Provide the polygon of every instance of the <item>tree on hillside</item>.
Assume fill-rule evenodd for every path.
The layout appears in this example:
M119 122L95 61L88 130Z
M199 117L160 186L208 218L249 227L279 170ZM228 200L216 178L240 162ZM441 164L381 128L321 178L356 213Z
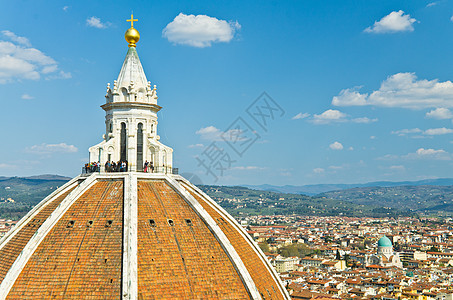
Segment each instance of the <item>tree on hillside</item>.
M297 256L298 257L304 257L312 252L310 248L304 244L292 244L290 245L281 247L278 251L279 254L285 257Z
M434 246L433 246L428 250L431 252L440 252L438 248Z
M350 260L350 258L349 254L345 254L343 257L343 258L346 262L347 264Z
M266 242L262 242L264 243L259 243L258 245L262 251L266 253L266 252L270 252L270 248L268 243Z
M364 247L367 248L371 247L372 243L372 241L368 239L365 239L364 242Z

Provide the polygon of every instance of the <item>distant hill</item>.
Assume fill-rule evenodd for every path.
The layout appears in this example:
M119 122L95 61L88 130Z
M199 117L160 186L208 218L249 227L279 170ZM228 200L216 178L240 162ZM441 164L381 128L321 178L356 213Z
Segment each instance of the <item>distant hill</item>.
M63 180L68 181L72 179L72 178L64 176L57 175L45 174L43 175L38 175L27 177L24 178L27 179L33 179L50 180Z
M382 181L372 182L360 184L324 184L308 185L296 186L292 185L278 186L266 184L260 185L242 185L251 189L277 192L284 193L290 193L311 195L315 195L331 191L345 190L348 189L366 187L384 187L407 186L420 186L424 185L439 186L449 186L453 185L453 178L441 178L437 179L429 179L417 181L404 181L400 182Z
M301 195L302 194L281 193L269 191L255 190L239 186L220 186L200 185L199 187L221 206L234 216L245 215L290 215L295 214L300 215L323 216L348 216L359 217L363 216L376 217L395 217L403 215L408 216L415 214L407 208L383 208L381 204L377 203L365 206L356 204L349 201L330 199L322 197Z
M281 187L269 185L262 185L260 191L256 185L253 189L240 186L220 186L200 185L201 188L230 213L235 216L242 215L274 214L285 215L295 214L302 215L329 216L347 216L392 217L413 215L419 213L429 213L445 212L453 214L453 179L437 179L412 182L379 182L362 184L362 187L346 188L353 185L323 185L299 186L287 186ZM0 177L0 218L18 219L24 215L35 205L56 189L66 183L70 178L57 175L40 175L22 178L18 177ZM312 194L324 189L330 190L314 195L305 195ZM364 186L366 185L382 185L380 186ZM430 185L426 185L429 181Z
M375 187L365 187L326 192L318 195L318 197L324 197L330 199L345 201L358 205L377 205L397 209L405 209L409 208L414 211L427 213L440 211L445 212L453 212L453 186L444 186L424 185L414 186Z
M315 197L297 194L275 192L256 190L238 186L233 187L223 186L199 186L232 215L256 215L261 214L272 215L276 214L283 215L295 214L302 215L333 216L337 215L358 216L364 215L376 217L408 215L412 213L407 209L382 209L379 204L364 207L348 201L327 199L322 197ZM69 178L56 175L43 175L24 178L17 177L3 178L0 182L0 218L18 219L24 215L35 205L60 186L67 182Z
M41 176L34 176L25 178L15 177L6 177L0 178L0 218L5 218L16 219L21 217L25 214L35 205L56 189L67 182L69 178L56 175L43 175Z
M29 179L48 180L63 180L68 181L73 178L59 175L44 174L42 175L37 175L26 177L10 177L0 176L0 181L7 180L13 178Z

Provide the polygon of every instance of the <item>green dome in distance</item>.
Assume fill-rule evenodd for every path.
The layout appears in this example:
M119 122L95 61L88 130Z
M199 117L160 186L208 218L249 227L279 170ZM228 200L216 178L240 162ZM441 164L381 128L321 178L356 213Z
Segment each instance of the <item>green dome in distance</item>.
M384 235L383 237L379 239L378 243L378 247L393 247L391 240Z

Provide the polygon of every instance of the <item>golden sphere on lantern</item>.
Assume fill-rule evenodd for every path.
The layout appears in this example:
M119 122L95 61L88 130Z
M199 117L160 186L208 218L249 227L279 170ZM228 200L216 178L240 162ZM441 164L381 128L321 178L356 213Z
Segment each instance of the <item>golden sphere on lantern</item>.
M126 41L129 43L129 47L135 47L140 38L140 36L139 31L132 27L126 31L125 36Z

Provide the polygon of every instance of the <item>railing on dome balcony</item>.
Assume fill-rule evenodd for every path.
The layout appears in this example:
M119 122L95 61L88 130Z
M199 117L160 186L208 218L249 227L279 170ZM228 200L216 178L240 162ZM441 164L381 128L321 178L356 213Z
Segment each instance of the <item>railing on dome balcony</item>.
M105 170L105 166L101 165L96 165L98 166L92 165L94 166L86 166L82 167L82 171L81 175L88 176L94 173L105 173L103 172L109 173L128 172L129 166L125 168L114 168L116 169L111 168L107 171ZM172 174L176 175L179 174L179 168L174 168L166 166L160 166L158 167L148 167L146 171L142 170L137 172L151 173L157 173Z
M146 170L146 172L144 168L142 172L149 173L155 173L174 174L178 174L178 168L174 168L165 166L156 166L154 167L148 167Z
M100 170L99 166L95 166L89 167L86 166L82 167L82 175L88 175L93 173L100 172Z
M179 174L179 169L177 168L170 167L164 166L160 166L162 167L150 167L146 168L146 172L144 168L141 172L148 173L157 173L172 174L176 175Z

